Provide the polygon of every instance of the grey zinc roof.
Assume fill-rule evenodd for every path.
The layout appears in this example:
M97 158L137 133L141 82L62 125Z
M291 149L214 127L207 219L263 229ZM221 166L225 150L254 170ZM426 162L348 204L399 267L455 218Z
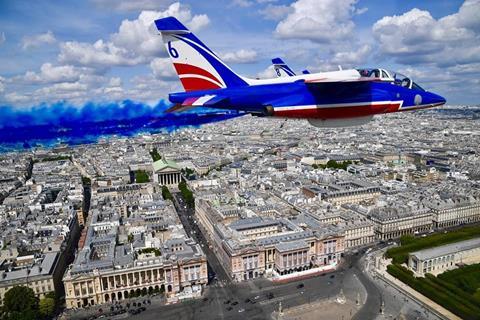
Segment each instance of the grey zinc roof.
M307 243L303 240L295 240L297 241L283 242L279 243L275 245L275 248L280 252L284 252L293 250L297 250L305 248L309 248L308 247Z
M229 227L237 231L251 229L277 225L279 224L279 222L272 219L266 219L264 220L260 218L255 217L253 218L241 219L234 222L229 225Z
M427 260L446 255L451 254L457 253L462 251L469 250L475 248L480 247L480 238L477 238L445 245L433 248L421 250L420 251L412 252L411 255L416 256L420 260Z

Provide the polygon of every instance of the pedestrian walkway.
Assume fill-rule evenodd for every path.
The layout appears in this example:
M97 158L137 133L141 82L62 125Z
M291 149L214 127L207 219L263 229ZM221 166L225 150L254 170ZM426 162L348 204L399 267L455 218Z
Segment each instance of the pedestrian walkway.
M387 266L391 263L391 259L381 259L378 264L375 268L376 273L408 295L412 298L427 306L438 314L447 319L456 320L460 320L462 319L451 312L440 305L431 300L409 286L405 284L391 275L387 271Z

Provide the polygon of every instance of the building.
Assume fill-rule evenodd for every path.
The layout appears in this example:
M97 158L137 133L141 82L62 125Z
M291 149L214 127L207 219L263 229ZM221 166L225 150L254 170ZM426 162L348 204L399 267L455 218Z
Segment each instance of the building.
M341 205L347 203L357 203L378 198L380 194L380 188L365 182L355 181L340 181L333 183L328 183L321 185L313 185L305 186L302 190L305 196L311 198L316 197L319 199L327 201L335 205Z
M414 272L417 276L425 276L426 273L437 275L445 271L454 269L463 264L471 264L480 262L480 238L477 238L468 240L422 250L410 253L408 260L408 268Z
M7 291L16 286L26 286L32 289L38 298L43 298L46 294L54 292L62 292L61 288L63 287L61 280L64 270L60 262L61 252L50 252L42 255L34 255L18 256L13 259L11 267L8 269L0 271L1 276L0 281L0 305L1 305Z
M278 209L273 217L270 210L266 216L257 216L245 217L244 209L249 212L254 211L248 207L229 211L234 213L235 219L232 223L230 217L226 219L222 209L211 201L207 200L208 196L203 195L203 199L196 198L196 216L204 233L211 244L217 257L232 280L237 281L243 281L260 277L275 278L287 275L293 275L297 272L324 267L329 267L333 268L339 263L344 251L344 237L336 228L323 224L312 216L304 214L288 219L278 217Z
M208 283L206 257L197 244L190 240L184 239L166 242L164 247L156 253L152 250L153 254L142 254L142 250L130 253L126 247L115 247L109 239L93 244L81 253L81 259L88 259L83 263L79 261L68 270L63 279L65 287L67 308L72 308L105 303L112 301L118 301L142 294L157 292L164 293L170 296L180 292L185 288L189 287L194 290L199 290ZM106 255L101 258L96 258L96 250L104 250Z
M444 228L453 227L464 224L474 223L480 221L480 199L472 197L458 197L429 201L426 205L430 207L432 211L433 225L434 228Z
M153 180L161 185L170 186L177 186L181 181L181 171L178 165L173 161L163 158L153 163Z
M432 230L432 217L430 209L423 207L399 206L392 206L390 207L376 208L369 212L369 218L374 223L376 238L382 240L396 239L404 235L411 235L419 233L425 233Z
M123 300L131 297L154 292L164 293L169 297L174 297L187 291L200 296L204 285L208 282L207 262L206 257L201 248L195 241L187 237L172 203L168 201L160 200L161 196L155 193L153 184L131 185L94 189L92 195L92 204L85 233L82 237L82 242L74 262L63 275L67 309L94 305Z
M356 247L368 245L374 243L375 239L375 233L374 224L364 218L362 219L352 220L348 220L339 225L344 230L345 240L345 250L350 249Z

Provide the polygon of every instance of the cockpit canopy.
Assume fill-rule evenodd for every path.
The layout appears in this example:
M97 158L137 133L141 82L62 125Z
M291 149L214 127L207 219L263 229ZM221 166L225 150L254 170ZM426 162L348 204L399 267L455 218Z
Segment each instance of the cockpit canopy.
M408 77L400 73L393 71L384 69L374 68L364 68L362 69L357 69L361 76L364 77L376 78L381 81L390 82L397 85L407 88L417 90L426 91Z

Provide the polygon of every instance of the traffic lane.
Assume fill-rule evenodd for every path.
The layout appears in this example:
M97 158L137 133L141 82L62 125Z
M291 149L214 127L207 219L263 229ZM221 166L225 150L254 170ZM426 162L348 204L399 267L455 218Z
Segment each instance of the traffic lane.
M373 319L378 316L380 309L382 296L380 291L376 284L369 279L363 272L361 269L361 261L359 258L353 265L352 269L354 273L360 281L364 287L367 292L367 298L364 305L360 309L354 316L352 319L355 320L369 319Z

